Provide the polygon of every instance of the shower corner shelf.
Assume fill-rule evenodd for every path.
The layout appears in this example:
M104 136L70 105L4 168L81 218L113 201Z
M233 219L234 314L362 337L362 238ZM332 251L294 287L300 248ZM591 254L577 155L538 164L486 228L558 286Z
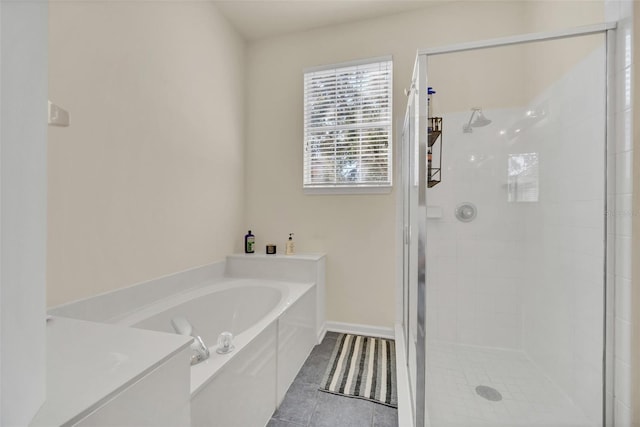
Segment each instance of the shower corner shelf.
M441 182L442 148L442 117L430 117L428 120L427 138L428 146L428 157L427 180L427 187L430 188ZM437 162L434 162L435 158L433 156L435 150L438 154L437 158Z
M428 119L428 147L432 147L441 135L442 133L442 117L432 117Z

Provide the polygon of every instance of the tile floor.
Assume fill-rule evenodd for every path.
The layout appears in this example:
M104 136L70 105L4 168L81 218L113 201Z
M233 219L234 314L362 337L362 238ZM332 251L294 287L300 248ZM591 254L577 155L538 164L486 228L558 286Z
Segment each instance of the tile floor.
M521 352L467 346L445 343L431 342L427 355L427 393L428 411L432 427L538 427L542 426L565 427L594 427L565 394L553 383ZM503 400L496 402L487 400L477 395L474 388L478 385L485 385L493 387L501 393Z
M318 391L324 373L335 344L338 333L328 332L321 344L315 346L287 393L282 403L273 415L267 427L398 427L397 409L364 400L340 396Z

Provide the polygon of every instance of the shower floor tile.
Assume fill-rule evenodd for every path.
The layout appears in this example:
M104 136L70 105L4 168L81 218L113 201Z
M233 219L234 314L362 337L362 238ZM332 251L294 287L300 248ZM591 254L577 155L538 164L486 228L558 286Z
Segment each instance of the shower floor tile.
M432 427L513 427L594 427L568 397L521 352L468 346L446 343L430 342L427 357L427 393L428 411ZM487 400L476 393L476 387L480 385L492 387L501 394L503 400L497 401Z

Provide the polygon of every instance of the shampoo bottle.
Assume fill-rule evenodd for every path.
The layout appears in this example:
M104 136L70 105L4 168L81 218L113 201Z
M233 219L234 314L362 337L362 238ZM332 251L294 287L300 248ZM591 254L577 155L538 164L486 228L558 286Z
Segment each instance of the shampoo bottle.
M288 255L293 255L294 253L294 243L292 238L293 234L294 233L290 233L286 245L286 249L285 254Z
M255 251L254 247L255 245L255 237L252 233L250 229L247 234L245 236L244 243L245 249L245 253L254 253Z

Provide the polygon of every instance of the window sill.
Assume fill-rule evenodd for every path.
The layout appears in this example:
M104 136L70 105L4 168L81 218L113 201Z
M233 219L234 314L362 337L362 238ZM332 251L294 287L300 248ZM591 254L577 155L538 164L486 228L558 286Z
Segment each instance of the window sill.
M319 187L303 188L304 195L352 195L371 194L369 195L378 194L389 194L393 191L393 186L375 187L361 187Z

